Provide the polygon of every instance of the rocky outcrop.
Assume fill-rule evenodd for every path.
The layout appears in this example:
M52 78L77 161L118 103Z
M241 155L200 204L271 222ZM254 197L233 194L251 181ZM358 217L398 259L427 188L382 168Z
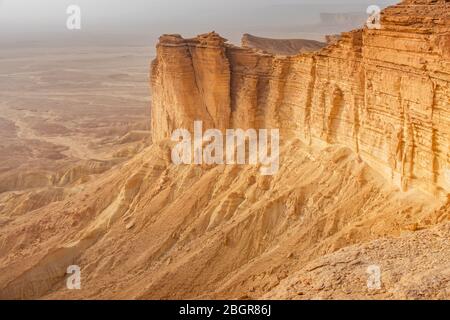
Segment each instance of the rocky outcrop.
M158 45L157 58L153 63L151 81L153 93L153 140L157 141L169 137L172 130L179 128L192 128L194 120L203 120L207 127L223 128L280 128L282 143L297 137L311 144L340 144L349 147L373 167L395 182L404 190L417 187L435 194L448 194L450 186L450 5L447 1L415 0L387 8L382 14L382 30L361 29L342 34L340 40L319 51L287 57L258 52L253 49L232 46L214 32L191 39L184 39L178 35L162 36Z
M203 120L205 128L212 128L225 129L229 126L230 112L230 66L226 54L225 40L215 33L211 33L194 39L184 39L178 35L165 35L161 37L157 50L158 59L153 62L151 79L153 100L152 121L153 140L157 141L170 135L172 131L178 128L193 128L193 119Z
M326 44L322 42L313 40L301 39L275 39L259 37L248 34L244 34L242 38L241 43L242 47L247 48L252 48L266 52L271 54L288 55L295 55L301 53L316 51L324 47Z

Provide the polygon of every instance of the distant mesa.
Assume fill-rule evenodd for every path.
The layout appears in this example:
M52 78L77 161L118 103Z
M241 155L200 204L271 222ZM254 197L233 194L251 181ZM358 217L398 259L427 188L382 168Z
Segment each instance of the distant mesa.
M359 12L349 12L345 13L321 13L320 15L321 25L332 25L349 26L353 27L362 26L367 19L367 16L364 11L363 13Z
M241 41L242 46L246 48L251 48L261 50L267 52L271 54L288 55L295 55L301 53L311 52L316 51L326 46L326 43L318 41L313 40L301 39L277 39L265 38L256 36L249 34L244 34Z

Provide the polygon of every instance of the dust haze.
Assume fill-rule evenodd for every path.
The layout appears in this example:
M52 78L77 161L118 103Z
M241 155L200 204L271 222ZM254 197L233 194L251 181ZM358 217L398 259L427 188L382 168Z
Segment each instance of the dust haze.
M320 13L328 12L335 13L359 13L364 16L367 6L375 3L371 0L348 0L342 1L320 0L301 0L279 1L272 0L222 1L196 0L191 1L177 0L99 0L95 1L83 0L42 0L38 1L22 0L3 0L0 6L0 43L11 45L32 45L73 46L97 44L129 44L154 46L159 35L166 33L181 33L185 36L192 36L214 30L238 44L242 34L247 32L263 36L296 38L303 32L304 36L318 40L323 37L322 33L309 30L307 26L320 22ZM80 6L82 13L82 29L78 32L67 32L66 27L66 8L73 4ZM375 1L381 8L396 2L392 0ZM353 26L346 26L350 31Z

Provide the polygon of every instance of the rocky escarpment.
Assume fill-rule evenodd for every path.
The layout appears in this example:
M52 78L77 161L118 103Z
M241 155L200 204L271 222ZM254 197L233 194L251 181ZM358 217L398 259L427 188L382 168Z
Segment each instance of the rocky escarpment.
M207 128L280 128L282 143L296 137L310 144L340 144L350 148L368 163L405 190L417 187L437 195L447 196L450 189L450 7L449 1L409 0L383 10L380 30L361 29L342 34L340 40L319 51L287 57L258 52L252 49L232 46L214 32L191 39L185 39L177 35L162 36L158 45L157 56L152 66L153 112L153 140L158 141L168 137L176 128L192 128L194 120L202 120Z

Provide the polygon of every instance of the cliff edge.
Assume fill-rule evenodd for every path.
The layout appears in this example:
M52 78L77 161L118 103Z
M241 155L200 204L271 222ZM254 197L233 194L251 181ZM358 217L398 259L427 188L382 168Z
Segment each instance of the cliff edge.
M339 144L350 148L369 164L405 190L417 187L433 194L447 196L450 188L450 5L447 1L409 0L382 11L381 29L362 29L342 34L340 40L314 52L288 56L275 55L248 48L241 48L229 44L216 33L205 34L192 39L184 39L178 35L162 36L157 47L157 56L152 66L151 84L153 92L153 141L167 138L174 129L182 127L192 128L193 120L203 120L207 128L281 128L281 143L300 137L305 143L318 145Z

